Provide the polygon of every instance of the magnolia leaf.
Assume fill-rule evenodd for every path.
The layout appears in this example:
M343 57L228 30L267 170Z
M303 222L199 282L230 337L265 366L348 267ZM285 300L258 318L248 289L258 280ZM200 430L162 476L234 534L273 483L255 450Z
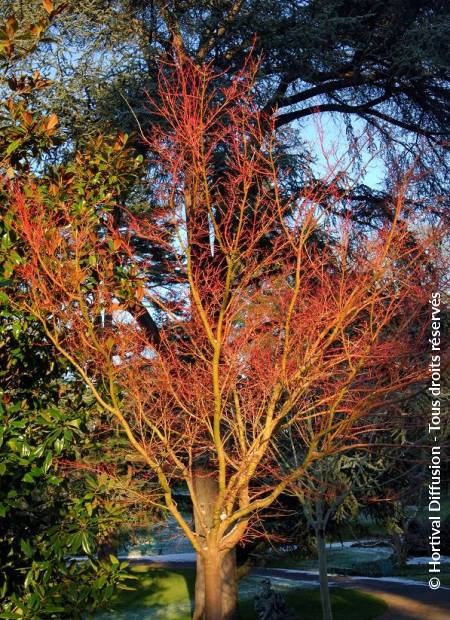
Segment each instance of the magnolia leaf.
M57 115L53 113L49 118L46 125L46 129L49 130L53 129L58 123L58 117Z
M33 550L28 540L22 539L21 539L20 543L21 549L26 556L26 557L31 558L33 554Z
M30 28L30 32L34 35L35 38L39 38L42 33L44 30L44 26L40 24L35 24Z
M52 12L54 9L54 5L52 1L50 0L43 0L43 2L42 3L45 10L48 14L52 13Z
M24 111L22 114L23 119L26 126L30 126L31 125L33 121L33 117L31 113L27 111Z
M6 21L5 27L7 35L10 38L14 35L17 30L18 26L17 20L13 17L9 17Z
M45 458L42 468L45 474L46 473L47 473L51 465L52 461L52 453L50 452L48 452Z
M9 144L6 150L6 155L8 156L12 154L21 144L21 140L19 139L17 139Z
M86 533L87 532L82 532L81 537L81 544L84 551L88 556L91 552L91 548L89 539Z

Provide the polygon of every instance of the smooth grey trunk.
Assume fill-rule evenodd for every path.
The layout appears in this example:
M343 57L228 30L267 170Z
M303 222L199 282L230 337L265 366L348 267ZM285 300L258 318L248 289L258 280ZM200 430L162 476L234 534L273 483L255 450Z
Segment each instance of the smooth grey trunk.
M319 571L320 595L321 599L323 620L333 620L329 583L328 580L328 572L325 533L323 527L321 527L316 530L316 540L318 557Z
M220 620L238 620L237 603L238 599L236 553L234 548L219 561L218 574L213 577L218 583L218 591L220 595ZM193 480L198 503L199 514L194 510L195 529L200 539L202 546L206 546L205 535L205 528L211 527L213 522L213 507L218 495L217 482L203 471ZM204 620L210 617L212 610L206 608L207 602L207 589L209 592L211 582L210 578L214 564L214 557L206 560L197 554L195 590L195 607L193 620ZM208 593L209 605L213 604L211 595Z

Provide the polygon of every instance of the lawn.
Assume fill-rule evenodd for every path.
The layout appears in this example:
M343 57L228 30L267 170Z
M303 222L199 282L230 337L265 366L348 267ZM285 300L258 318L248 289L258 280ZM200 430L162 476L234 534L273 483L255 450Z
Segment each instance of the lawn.
M346 548L344 549L332 549L327 550L328 563L330 573L334 570L343 571L361 563L386 558L390 552L384 548ZM308 560L296 557L288 554L274 556L270 561L266 563L266 567L306 570L318 570L317 560L313 559ZM427 564L421 564L419 565L412 565L401 568L394 567L390 576L397 577L403 577L427 583L430 577ZM443 585L450 585L450 564L441 564L441 572L438 576Z
M110 609L95 613L94 620L189 620L194 583L194 569L170 570L142 565L137 565L131 568L134 575L139 577L134 591L123 591L116 596ZM332 588L332 602L336 620L371 620L381 615L387 608L384 602L377 598L357 591ZM286 580L273 580L273 587L282 592L285 599L291 610L301 609L301 617L310 620L322 620L318 589L304 588ZM259 587L260 578L250 577L242 580L240 584L240 610L245 620L257 620L253 607L253 598Z
M327 549L327 555L329 570L341 570L350 569L356 564L375 561L388 558L392 553L390 549L385 547L374 547L370 548L352 547L339 548ZM307 570L318 570L318 562L316 558L308 559L299 558L287 553L274 555L266 564L266 566L276 568L291 568Z
M424 582L428 582L431 575L428 571L428 565L412 565L402 568L396 568L393 573L393 576L406 577L406 578ZM440 580L442 585L450 586L450 564L441 564L441 573L436 575Z
M401 575L413 580L423 582L428 582L432 575L427 572L422 572L418 573L413 571L411 574L406 573ZM450 573L443 573L434 575L438 577L440 581L442 586L450 586ZM394 576L399 576L399 572L395 572Z

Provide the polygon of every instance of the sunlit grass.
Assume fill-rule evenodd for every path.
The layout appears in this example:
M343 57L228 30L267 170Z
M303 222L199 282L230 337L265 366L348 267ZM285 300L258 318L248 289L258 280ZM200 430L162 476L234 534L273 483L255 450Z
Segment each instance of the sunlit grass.
M157 619L172 620L190 620L190 602L194 584L195 574L193 569L180 570L176 571L150 567L146 565L136 565L131 568L132 574L140 578L133 583L135 590L131 591L121 591L114 598L111 604L111 609L96 615L95 619L110 620L153 620Z

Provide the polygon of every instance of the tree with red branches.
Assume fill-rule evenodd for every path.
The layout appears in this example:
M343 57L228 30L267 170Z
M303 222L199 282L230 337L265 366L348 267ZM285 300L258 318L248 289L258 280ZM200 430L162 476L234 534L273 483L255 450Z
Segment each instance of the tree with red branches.
M109 206L107 198L56 200L32 178L10 183L12 223L23 250L15 270L23 285L13 304L39 319L49 340L83 380L114 427L118 426L160 486L163 505L178 523L197 553L199 570L194 619L217 620L236 618L236 575L232 555L239 542L255 533L259 515L319 460L364 445L373 431L389 426L389 402L424 377L422 356L426 342L426 315L430 291L436 284L436 272L428 268L437 235L424 231L419 242L411 243L410 224L403 216L408 180L398 185L391 223L377 232L361 233L348 221L333 219L329 205L345 204L346 192L332 174L320 187L313 183L299 195L289 195L277 161L276 124L258 111L251 93L257 65L249 60L231 84L224 87L210 65L197 66L181 54L160 69L158 100L148 104L161 121L146 139L150 149L154 207L148 216ZM302 449L300 462L287 470L277 455L279 440L287 432ZM187 487L194 511L194 525L181 513L174 498L174 487L181 483ZM137 240L146 240L155 251L141 256L135 250ZM205 488L212 490L213 502L205 502ZM220 178L214 173L221 163Z

